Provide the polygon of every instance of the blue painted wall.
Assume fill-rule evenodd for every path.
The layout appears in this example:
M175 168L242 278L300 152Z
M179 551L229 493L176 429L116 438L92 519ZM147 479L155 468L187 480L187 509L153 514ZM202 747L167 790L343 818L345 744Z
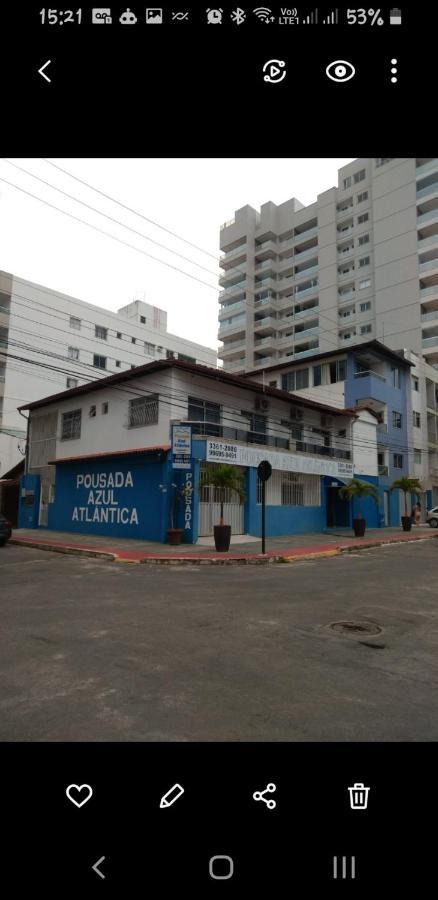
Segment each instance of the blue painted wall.
M168 494L160 490L160 484L165 483L167 478L167 461L152 456L130 455L126 456L61 464L57 466L55 490L55 503L49 504L48 529L103 535L164 541L169 524L168 505Z
M27 474L22 477L20 481L19 506L18 515L18 528L37 528L39 515L40 489L40 477L37 475L31 475ZM27 491L27 498L22 496L23 489Z

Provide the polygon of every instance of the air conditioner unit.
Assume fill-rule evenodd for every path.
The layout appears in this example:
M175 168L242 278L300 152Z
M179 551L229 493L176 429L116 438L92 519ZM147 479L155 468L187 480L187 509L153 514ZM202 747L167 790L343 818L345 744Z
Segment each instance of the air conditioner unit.
M256 397L255 400L255 409L258 410L265 410L269 409L269 401L267 398L263 397Z
M301 409L292 407L290 411L290 415L291 419L298 420L299 420L303 419L304 415L304 411Z

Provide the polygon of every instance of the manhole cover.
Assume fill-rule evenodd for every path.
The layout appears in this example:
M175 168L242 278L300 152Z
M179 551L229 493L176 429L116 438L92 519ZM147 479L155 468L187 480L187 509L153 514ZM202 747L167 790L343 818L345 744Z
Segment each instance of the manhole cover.
M356 635L376 635L382 633L382 628L373 623L365 622L342 621L333 623L328 626L330 630L334 631L335 633Z

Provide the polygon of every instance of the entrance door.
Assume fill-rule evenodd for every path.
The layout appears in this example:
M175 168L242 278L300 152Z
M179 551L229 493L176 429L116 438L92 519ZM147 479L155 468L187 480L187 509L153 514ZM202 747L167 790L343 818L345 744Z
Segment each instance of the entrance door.
M48 507L50 492L50 483L46 479L42 479L41 482L40 498L39 515L39 520L38 524L42 527L47 527L48 523Z
M335 486L327 486L327 527L349 527L349 506L348 501L342 498L339 493L340 488Z
M389 526L390 523L389 518L389 492L385 490L384 493L383 497L384 503L384 522L385 526Z
M200 488L199 518L199 537L213 535L214 525L219 524L220 510L219 491L211 485L206 484ZM244 504L235 492L227 490L224 500L224 524L231 525L232 534L244 534ZM203 463L201 466L200 481L208 480L208 472L218 464L212 463ZM237 472L244 474L245 470L235 466Z

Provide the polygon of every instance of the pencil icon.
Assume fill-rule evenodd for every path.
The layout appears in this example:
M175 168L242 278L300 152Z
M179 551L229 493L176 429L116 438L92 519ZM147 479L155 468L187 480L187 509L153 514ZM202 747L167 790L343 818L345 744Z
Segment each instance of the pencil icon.
M163 795L160 801L160 808L166 808L170 806L180 798L184 792L184 788L180 784L176 783Z

